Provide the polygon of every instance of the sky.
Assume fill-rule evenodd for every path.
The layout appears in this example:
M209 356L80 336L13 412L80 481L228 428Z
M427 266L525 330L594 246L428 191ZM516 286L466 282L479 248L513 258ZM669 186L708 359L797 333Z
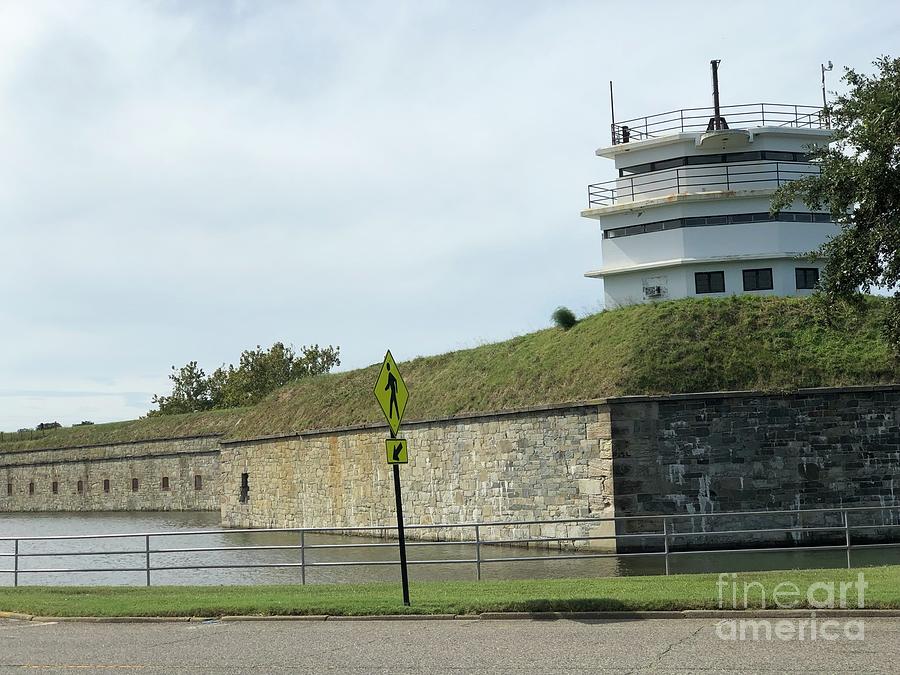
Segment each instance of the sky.
M816 105L821 99L820 62L834 61L828 89L838 89L843 65L871 71L871 60L900 46L900 4L875 2L755 3L459 0L281 2L259 1L0 0L0 431L56 420L64 424L132 419L147 413L153 393L168 393L170 367L196 359L207 371L236 360L243 349L274 343L340 345L344 370L379 362L388 347L398 360L476 346L548 326L552 310L563 304L581 315L601 310L602 283L582 275L601 266L598 223L580 217L588 184L614 177L611 162L592 154L609 141L608 81L615 80L617 118L710 104L709 59L719 58L722 104L769 101Z

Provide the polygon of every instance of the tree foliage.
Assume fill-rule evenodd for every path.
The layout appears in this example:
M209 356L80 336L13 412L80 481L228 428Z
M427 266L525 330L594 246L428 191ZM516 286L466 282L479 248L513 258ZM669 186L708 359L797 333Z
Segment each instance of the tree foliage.
M560 306L552 313L551 318L556 326L564 330L568 330L576 325L577 319L574 313L566 307Z
M298 355L291 346L278 342L267 349L257 348L242 352L238 365L221 366L208 376L195 360L180 368L173 367L169 378L173 384L172 392L167 396L154 395L152 401L158 408L150 412L149 416L174 414L251 405L256 404L273 391L291 381L326 373L340 364L339 347L302 346Z
M837 97L826 112L830 116L834 133L830 146L813 148L811 154L821 170L819 175L788 183L777 191L772 203L772 210L777 211L799 200L812 209L827 208L841 230L815 253L825 259L820 287L821 292L830 304L849 303L862 307L860 290L865 294L874 288L887 288L894 292L890 310L886 312L885 333L895 350L900 350L900 201L900 60L882 56L874 62L876 72L870 76L847 68L842 79L848 86L848 92Z

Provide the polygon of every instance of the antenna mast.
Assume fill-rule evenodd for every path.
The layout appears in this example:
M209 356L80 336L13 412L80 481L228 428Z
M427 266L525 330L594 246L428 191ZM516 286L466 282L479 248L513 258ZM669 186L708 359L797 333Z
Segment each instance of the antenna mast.
M615 128L615 115L614 104L613 81L610 79L609 84L610 99L611 119L611 131L612 143L614 146L617 142Z
M716 59L711 60L712 79L714 116L713 123L715 131L723 128L720 107L719 89L718 80L718 66L722 60Z

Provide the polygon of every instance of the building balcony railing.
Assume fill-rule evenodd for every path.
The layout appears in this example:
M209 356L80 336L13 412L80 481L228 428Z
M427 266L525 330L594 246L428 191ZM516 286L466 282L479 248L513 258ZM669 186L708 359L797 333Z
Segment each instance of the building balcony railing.
M740 190L772 189L801 178L818 175L820 169L812 163L764 161L748 163L679 167L655 172L622 177L612 180L588 185L588 208L597 208L678 194L688 194Z
M724 121L725 128L747 128L757 126L811 128L829 128L827 113L822 107L790 104L754 103L720 107L720 119ZM613 145L669 135L674 133L712 131L714 126L715 110L711 107L676 110L612 123L611 128Z

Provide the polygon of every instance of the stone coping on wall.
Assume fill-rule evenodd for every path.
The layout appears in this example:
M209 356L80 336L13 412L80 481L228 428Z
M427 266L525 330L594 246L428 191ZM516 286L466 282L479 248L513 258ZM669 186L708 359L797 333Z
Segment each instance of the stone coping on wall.
M568 410L576 410L594 407L598 408L605 405L607 399L593 399L595 400L573 402L502 410L498 411L465 413L460 415L409 421L403 423L404 428L425 426L433 424L443 424L491 418L510 417L544 412L551 413L557 413ZM315 437L317 436L385 429L387 424L383 422L320 429L314 429L253 437L245 438L220 440L220 445L237 445L251 443Z
M126 441L119 441L103 443L96 443L84 445L76 445L52 447L17 449L5 451L0 450L0 457L11 455L28 454L32 453L83 450L98 448L124 446L154 443L211 439L219 439L223 434L205 434L199 435L173 437L160 437Z
M54 466L66 464L88 464L118 462L128 462L140 460L150 460L169 459L175 457L190 456L219 455L219 448L206 449L208 450L185 451L155 454L118 456L114 457L99 457L40 461L4 464L0 463L0 469L26 468L44 466Z
M785 390L744 390L699 392L656 395L635 395L605 398L602 402L609 405L624 403L659 402L687 400L697 400L717 398L781 397L788 396L829 395L838 395L848 393L867 393L883 391L900 391L900 383L895 384L863 385L832 387L820 387Z

